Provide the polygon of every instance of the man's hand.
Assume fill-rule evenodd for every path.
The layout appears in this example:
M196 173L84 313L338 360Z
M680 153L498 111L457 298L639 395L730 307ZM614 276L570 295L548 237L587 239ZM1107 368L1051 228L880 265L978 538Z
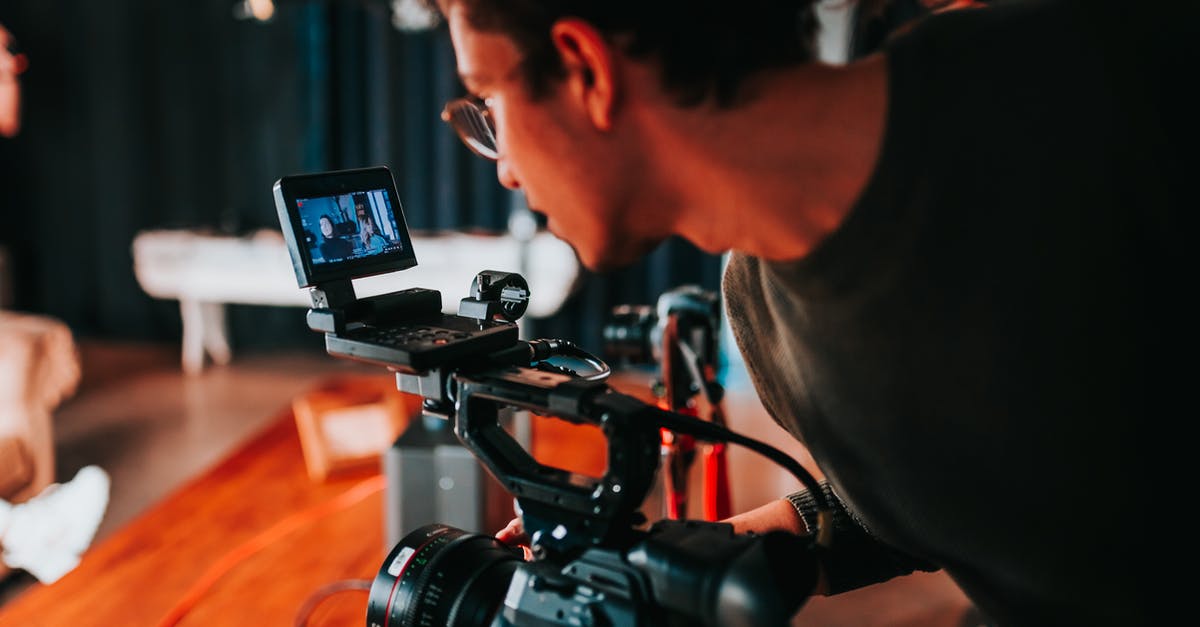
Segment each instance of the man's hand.
M529 543L529 537L524 531L521 519L519 517L513 519L507 526L496 534L497 539L506 544L511 544L524 545Z
M809 535L810 531L793 505L786 499L779 499L757 508L722 521L733 525L735 533L754 533L761 534L773 531L782 531L798 535ZM827 595L828 587L823 569L818 569L818 578L813 595Z
M735 533L782 531L805 536L808 532L803 521L790 502L780 498L756 509L729 518L724 521L733 525ZM505 528L496 533L496 538L506 544L524 545L529 543L529 538L524 529L520 518L514 518Z
M519 517L513 519L506 527L498 532L495 537L504 544L512 546L519 546L523 551L525 560L528 561L532 560L532 552L529 546L530 540L528 535L524 531L521 519Z
M782 531L798 535L808 535L809 531L791 503L785 499L779 499L755 509L729 518L723 521L733 525L735 534L754 532L761 534L773 531ZM520 518L514 518L505 528L496 533L495 537L504 544L520 546L524 550L526 562L532 559L532 554L528 546L530 540L524 529ZM825 594L826 586L823 573L818 578L816 594Z
M735 533L764 533L772 531L783 531L798 535L807 535L809 532L803 520L789 501L785 499L779 499L757 508L731 517L722 522L733 524Z

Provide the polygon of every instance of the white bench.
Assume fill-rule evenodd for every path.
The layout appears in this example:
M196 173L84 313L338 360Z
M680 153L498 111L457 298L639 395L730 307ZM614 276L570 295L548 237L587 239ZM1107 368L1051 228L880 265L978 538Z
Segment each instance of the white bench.
M295 275L281 234L265 230L248 237L219 236L184 230L157 230L138 233L132 244L135 276L143 289L152 297L179 300L183 326L182 365L186 373L202 372L206 351L216 365L228 363L232 356L226 333L224 305L228 303L310 307L308 291L297 288ZM579 264L571 247L547 232L538 232L526 243L510 235L456 233L411 237L419 265L406 271L354 280L356 295L363 297L419 286L442 291L444 311L454 313L461 298L466 297L472 280L480 270L521 271L523 254L528 263L524 274L532 292L526 316L544 318L556 312L570 294L579 275Z

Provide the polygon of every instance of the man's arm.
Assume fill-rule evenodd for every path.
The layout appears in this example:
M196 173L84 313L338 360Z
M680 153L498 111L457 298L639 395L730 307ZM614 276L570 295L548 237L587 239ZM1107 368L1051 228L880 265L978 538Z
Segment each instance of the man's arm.
M933 571L939 568L933 564L903 552L877 539L851 514L826 481L822 481L821 486L829 503L833 506L833 541L830 547L822 551L818 558L819 572L815 594L832 595L881 582L917 571ZM779 531L808 536L815 527L817 506L809 491L804 490L746 512L731 517L722 522L733 524L735 533L763 533ZM496 534L497 538L507 544L524 544L529 541L518 518Z
M733 525L735 533L766 533L772 531L783 531L799 535L805 535L809 533L807 527L794 506L786 498L773 501L755 509L733 516L724 521Z
M911 573L917 570L929 571L938 570L935 565L898 550L878 540L851 514L826 481L822 481L821 485L827 499L833 506L833 544L819 556L820 573L815 593L825 595L837 594ZM736 533L782 531L804 535L812 533L816 518L816 502L806 489L728 519Z

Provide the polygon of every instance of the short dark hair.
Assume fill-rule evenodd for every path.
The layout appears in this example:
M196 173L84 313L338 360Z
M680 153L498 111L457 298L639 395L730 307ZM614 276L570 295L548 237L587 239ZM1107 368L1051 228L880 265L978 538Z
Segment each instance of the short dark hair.
M681 106L694 106L713 98L719 107L735 103L745 78L762 70L798 65L815 59L814 39L818 25L814 9L815 0L741 0L737 2L721 2L713 0L442 0L442 6L463 5L469 24L477 30L502 33L511 38L522 55L521 73L532 98L544 95L551 82L565 77L565 70L551 40L549 31L556 20L566 17L577 17L589 22L630 57L653 60L660 64L662 83Z

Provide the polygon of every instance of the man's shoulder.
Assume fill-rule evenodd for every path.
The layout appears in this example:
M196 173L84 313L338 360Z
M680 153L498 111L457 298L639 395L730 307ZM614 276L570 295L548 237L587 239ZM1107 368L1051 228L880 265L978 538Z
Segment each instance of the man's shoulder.
M759 272L759 258L743 253L734 251L729 253L722 279L722 290L726 297L739 296L745 293L748 287Z

